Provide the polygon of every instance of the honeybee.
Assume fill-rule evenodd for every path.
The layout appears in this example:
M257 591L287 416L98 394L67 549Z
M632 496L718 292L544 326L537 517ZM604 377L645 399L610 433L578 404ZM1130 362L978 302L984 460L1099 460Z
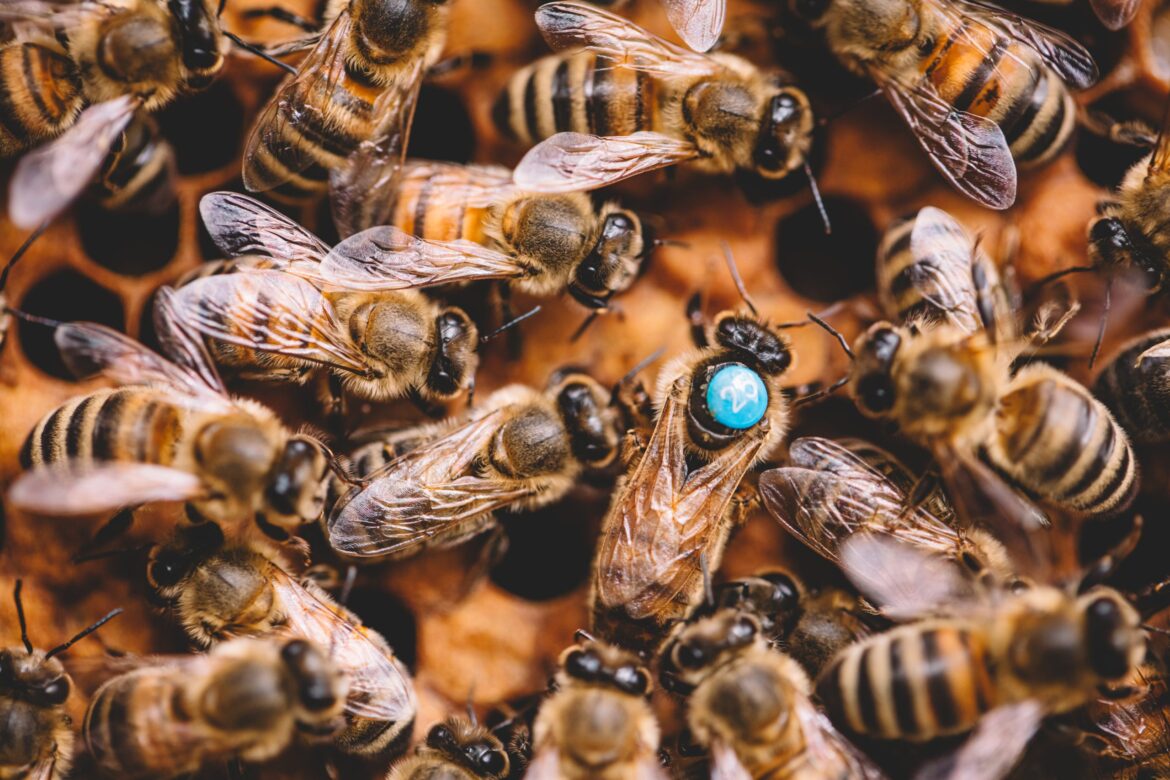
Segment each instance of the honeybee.
M330 187L334 198L334 215L343 236L354 232L366 199L391 178L406 144L423 74L436 62L444 45L449 7L446 0L334 0L327 5L323 30L279 48L279 54L310 48L294 75L287 78L268 102L251 130L244 155L243 180L248 191L263 192L293 202L311 199Z
M96 691L86 712L82 733L88 749L102 773L118 778L170 778L190 774L211 763L238 760L254 762L269 760L284 751L298 737L314 741L324 740L342 725L340 716L346 697L346 679L333 665L324 649L299 637L279 642L240 638L215 647L208 654L134 659L135 668L111 678Z
M0 776L7 778L26 778L30 780L59 780L69 774L73 754L74 738L71 719L64 710L72 687L71 679L57 657L120 613L121 609L114 610L64 643L47 651L36 650L29 639L21 597L22 582L18 579L13 592L23 648L12 647L0 649L0 721L5 724L0 733Z
M1097 376L1093 386L1094 394L1107 406L1130 437L1139 442L1152 443L1170 440L1170 419L1165 414L1165 404L1170 401L1170 388L1167 384L1167 357L1170 353L1170 330L1163 329L1149 332L1126 343Z
M345 389L363 398L386 400L409 394L427 402L450 399L471 387L478 362L478 330L463 309L443 306L414 290L368 292L321 281L320 268L330 263L331 253L347 251L343 246L330 250L313 235L289 219L246 196L216 192L204 197L201 205L206 225L219 245L234 255L243 246L252 252L235 259L206 265L187 277L173 295L172 311L185 326L209 338L217 362L248 378L305 383L325 371Z
M1017 166L1037 166L1053 158L1066 144L1076 122L1076 108L1068 87L1085 88L1095 82L1098 72L1089 52L1063 33L981 2L962 0L883 0L874 3L857 0L788 0L791 12L825 34L830 51L850 70L875 81L911 129L936 168L959 191L990 208L1005 209L1016 200Z
M174 149L160 134L158 127L149 115L138 113L115 144L98 174L93 187L99 204L103 209L159 215L175 202L175 186L177 171Z
M597 208L587 194L579 192L545 195L526 193L512 184L512 171L498 166L468 165L409 160L403 167L385 218L393 227L430 242L483 245L499 254L454 255L446 262L419 267L413 255L388 253L378 259L378 270L384 274L386 290L493 279L500 280L525 293L544 296L566 290L581 304L592 309L605 309L611 297L632 285L652 244L638 215L609 201Z
M516 384L498 390L462 422L422 431L416 446L399 455L394 448L402 434L386 443L375 442L354 453L363 487L355 487L332 508L327 526L329 543L341 555L364 558L397 559L428 549L452 546L489 531L501 533L493 511L539 507L563 498L585 469L600 469L615 461L619 447L618 412L610 403L611 395L588 375L574 371L555 372L544 392Z
M1146 651L1146 640L1137 611L1115 590L1097 585L1076 595L1065 587L1040 584L1018 592L970 589L958 566L888 537L856 534L843 544L842 567L855 585L887 614L908 620L921 615L943 615L897 627L844 649L818 679L817 693L835 721L855 732L881 738L923 741L976 729L956 755L947 759L955 776L1002 777L1011 769L1045 716L1073 710L1131 677Z
M769 645L757 617L748 610L725 608L680 626L663 648L659 672L665 686L687 696L687 724L696 741L711 750L711 777L806 779L813 780L885 777L868 759L839 734L828 719L812 704L812 683L796 661Z
M509 776L511 769L510 758L505 748L497 738L486 729L462 718L453 717L432 727L426 737L425 742L416 748L415 755L398 763L391 771L387 780L501 780Z
M355 614L337 604L310 580L298 581L285 570L281 556L296 558L297 549L282 548L275 556L251 543L226 540L223 532L214 522L180 528L171 540L152 549L146 577L158 601L168 608L191 638L202 647L236 637L305 637L330 648L331 663L346 677L348 686L343 727L332 736L332 744L343 752L360 755L385 755L406 749L418 705L409 674L382 636L365 626Z
M591 597L594 630L611 643L652 652L672 624L686 616L703 598L702 562L717 571L730 532L739 519L732 500L750 467L774 451L786 431L787 405L781 391L781 379L793 361L788 340L753 312L724 311L706 328L696 332L698 349L676 359L661 370L656 394L660 413L646 444L629 457L630 468L618 484L604 522L593 566Z
M196 517L235 524L254 516L262 530L278 538L294 527L316 520L323 511L329 455L313 436L290 433L271 410L254 401L229 397L197 337L174 325L170 294L162 289L157 300L156 332L170 360L117 332L95 323L59 323L54 338L68 367L81 377L95 372L125 387L100 390L72 399L43 418L28 435L21 452L22 472L7 493L14 506L48 515L75 515L105 512L157 501L187 501Z
M597 640L583 638L562 653L553 691L540 706L533 729L533 757L524 776L530 780L667 780L657 758L660 729L647 700L654 686L649 672L634 655Z
M573 2L552 2L537 9L536 21L553 49L575 49L538 60L514 75L492 109L495 123L503 134L526 145L542 142L529 151L514 172L514 180L522 189L541 192L561 192L594 189L669 165L688 161L697 169L718 174L743 169L767 179L779 179L798 169L809 171L806 160L815 123L805 92L731 54L698 54L661 39L608 11Z
M133 137L142 127L123 136L137 114L157 111L183 93L205 89L220 72L230 42L220 29L215 4L207 0L179 0L166 4L150 0L115 0L111 2L55 2L43 0L15 0L0 7L0 19L18 23L26 32L0 48L0 78L5 85L2 107L11 120L0 132L0 156L14 156L42 143L22 158L10 181L9 216L19 227L32 228L58 214L101 173L101 185L139 196L169 158L163 143L154 137L150 145ZM118 145L124 150L137 145L148 154L118 161Z

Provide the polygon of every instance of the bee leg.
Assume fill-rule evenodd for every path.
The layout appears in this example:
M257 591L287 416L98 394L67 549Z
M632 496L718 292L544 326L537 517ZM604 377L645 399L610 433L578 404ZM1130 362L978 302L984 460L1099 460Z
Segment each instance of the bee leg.
M924 505L929 496L938 488L941 477L936 473L928 470L919 475L903 499L902 512L902 517Z
M126 507L114 514L75 555L73 560L77 562L91 559L97 555L96 551L103 547L126 532L133 522L134 514L140 506Z
M1116 571L1119 566L1136 548L1141 536L1143 528L1143 520L1141 515L1134 515L1130 521L1130 527L1123 535L1090 566L1086 568L1078 587L1078 592L1083 592L1096 585L1105 581Z
M241 16L246 19L250 19L268 17L297 27L307 32L315 32L320 28L319 24L288 9L278 6L248 9L241 12Z
M325 414L328 426L341 440L345 440L347 408L346 399L340 378L333 372L329 372L327 378L326 391L328 395L325 408Z

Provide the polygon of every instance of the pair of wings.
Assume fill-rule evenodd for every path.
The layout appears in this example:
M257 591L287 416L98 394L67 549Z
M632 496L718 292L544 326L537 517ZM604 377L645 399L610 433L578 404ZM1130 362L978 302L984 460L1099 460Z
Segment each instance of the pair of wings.
M620 485L603 522L594 572L597 599L609 608L621 608L633 619L652 617L675 610L681 593L685 604L702 588L702 559L718 560L714 545L724 535L718 533L733 495L757 456L769 432L768 424L761 424L728 447L718 458L689 473L687 468L685 421L688 380L681 376L671 388L641 458Z
M571 132L558 133L536 145L528 152L514 171L514 182L522 189L535 192L567 192L596 189L660 168L697 158L701 152L693 142L656 132L641 131L627 136L602 137ZM596 7L574 2L559 1L544 4L536 11L536 21L550 47L557 51L584 47L613 62L614 66L635 69L656 78L691 77L717 78L726 72L725 67L714 58L665 41L621 17Z
M167 403L197 412L230 413L238 408L228 395L199 337L176 323L171 295L164 287L156 299L155 325L158 338L169 359L120 333L97 323L68 323L58 326L54 337L66 366L77 376L83 378L99 374L117 384L147 386L163 392ZM103 512L152 501L183 500L199 497L204 490L201 481L189 472L153 464L118 461L69 461L27 470L16 479L7 494L14 507L49 515L77 515Z
M698 52L704 52L710 49L717 43L722 31L726 14L726 0L661 0L668 20L681 39L692 49Z
M492 512L532 496L532 489L510 480L486 478L475 473L474 463L490 445L500 426L516 409L503 406L484 413L399 457L368 477L365 485L354 489L335 506L328 523L329 540L333 548L347 555L374 557L403 552L457 526L482 521Z

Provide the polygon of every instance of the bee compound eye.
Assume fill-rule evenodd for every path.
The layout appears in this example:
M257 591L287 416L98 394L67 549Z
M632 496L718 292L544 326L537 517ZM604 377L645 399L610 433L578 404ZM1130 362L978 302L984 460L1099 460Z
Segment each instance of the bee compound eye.
M501 751L495 750L489 750L484 752L480 755L477 763L480 769L487 774L492 775L502 775L508 769L508 761L506 756Z
M883 374L869 374L861 379L858 384L858 392L861 403L872 412L883 412L889 410L894 405L894 390L891 380Z
M731 364L718 368L707 385L706 402L711 418L721 425L736 430L745 430L759 423L767 409L769 399L767 389L758 373L741 364Z
M41 695L46 703L54 705L61 704L65 702L69 695L71 687L67 678L59 677L50 681L43 686L41 690Z

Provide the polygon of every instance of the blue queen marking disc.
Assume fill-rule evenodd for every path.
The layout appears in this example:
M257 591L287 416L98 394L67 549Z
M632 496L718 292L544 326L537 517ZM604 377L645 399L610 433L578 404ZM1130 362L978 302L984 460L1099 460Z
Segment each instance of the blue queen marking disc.
M741 364L729 364L717 370L708 385L706 396L707 407L714 420L725 427L738 430L750 428L762 420L768 405L768 395L766 387L757 373Z

